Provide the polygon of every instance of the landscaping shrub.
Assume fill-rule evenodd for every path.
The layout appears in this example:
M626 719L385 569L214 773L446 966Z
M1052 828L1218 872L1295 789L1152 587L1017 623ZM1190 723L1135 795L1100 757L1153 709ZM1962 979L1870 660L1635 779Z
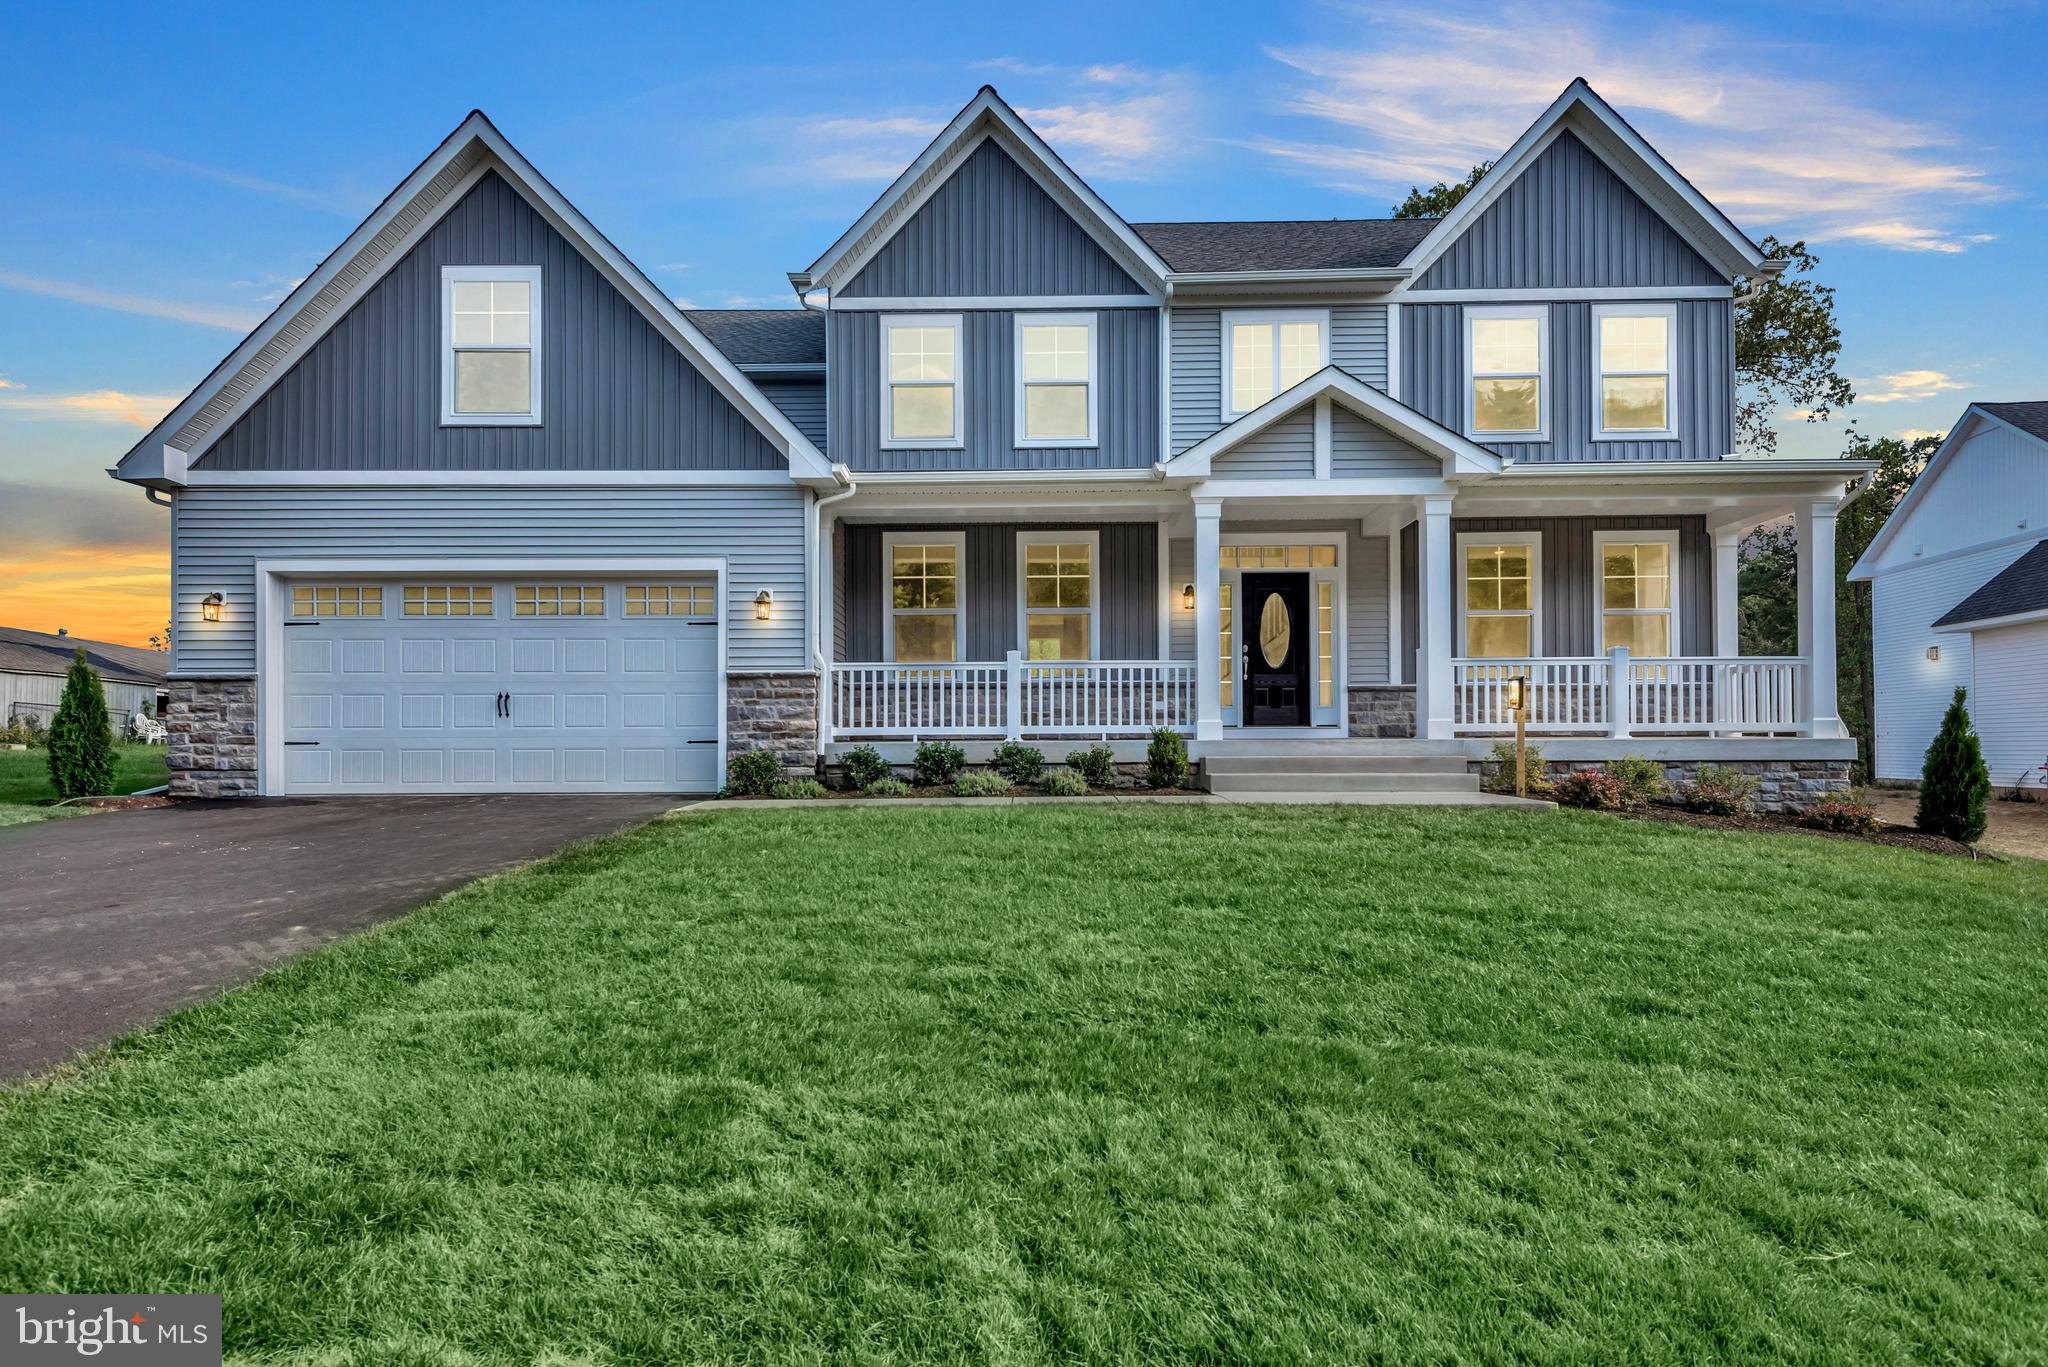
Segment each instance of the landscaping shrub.
M1760 785L1755 776L1727 766L1702 764L1695 778L1680 784L1677 791L1680 803L1691 811L1721 815L1741 815L1751 811Z
M1512 794L1515 790L1515 744L1510 738L1494 741L1489 757L1482 766L1482 787L1489 792ZM1531 742L1527 747L1527 784L1530 795L1550 796L1554 786L1548 778L1541 746Z
M1626 756L1607 765L1607 774L1620 785L1624 807L1639 808L1668 796L1669 786L1661 763L1640 756Z
M1079 772L1070 769L1052 771L1045 774L1039 784L1040 792L1047 796L1069 797L1087 795L1090 786Z
M1176 732L1167 728L1159 728L1152 731L1147 753L1147 780L1154 788L1181 788L1186 782L1189 770L1188 753L1184 739Z
M908 783L893 777L886 777L875 782L865 790L869 796L891 798L911 796L914 790Z
M929 741L920 745L913 758L913 771L918 783L927 786L949 786L966 768L966 756L961 746L947 742Z
M1990 780L1966 705L1967 689L1958 686L1937 735L1926 752L1916 818L1918 828L1968 844L1977 841L1985 831Z
M1071 751L1065 756L1065 763L1091 787L1105 788L1113 785L1117 775L1113 748L1106 744L1099 744L1088 749Z
M1014 785L1006 777L992 770L978 770L961 774L952 787L953 795L963 797L978 797L1005 796L1011 793Z
M766 750L753 750L730 756L728 764L728 778L726 792L728 796L762 796L767 794L782 777L782 762L776 753Z
M0 727L0 743L34 746L43 745L45 738L44 731L37 716L32 713L25 713L9 718L4 727Z
M1016 784L1025 785L1036 783L1045 772L1045 756L1041 750L1018 742L1006 742L993 752L989 766Z
M1571 772L1554 781L1553 797L1560 805L1603 811L1618 810L1630 805L1627 790L1621 780L1600 769L1582 768Z
M841 773L848 787L857 791L867 791L877 782L891 776L891 766L872 745L863 745L846 752L841 761Z
M1880 823L1875 809L1848 794L1825 798L1805 809L1798 817L1800 824L1822 830L1856 834L1873 834L1879 829Z
M52 783L60 799L105 794L114 780L115 744L102 685L96 673L88 666L82 647L68 670L59 706L49 729L47 762Z
M819 780L808 778L780 780L769 789L769 796L779 800L806 800L826 797L829 791Z

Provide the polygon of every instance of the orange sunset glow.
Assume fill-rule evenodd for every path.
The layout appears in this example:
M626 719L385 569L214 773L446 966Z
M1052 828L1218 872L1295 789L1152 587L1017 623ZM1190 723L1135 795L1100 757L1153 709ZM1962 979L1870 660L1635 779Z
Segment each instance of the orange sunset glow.
M167 545L159 544L36 546L26 555L13 554L13 548L0 548L0 624L51 633L63 628L78 638L147 647L151 636L163 634L169 613L170 585Z

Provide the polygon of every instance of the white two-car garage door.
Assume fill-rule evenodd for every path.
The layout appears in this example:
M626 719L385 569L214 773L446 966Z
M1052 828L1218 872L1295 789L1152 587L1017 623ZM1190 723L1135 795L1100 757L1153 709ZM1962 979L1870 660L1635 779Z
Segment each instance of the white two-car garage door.
M290 793L713 791L719 786L719 642L716 587L711 580L564 581L514 578L455 582L419 579L286 584L282 620L282 788Z

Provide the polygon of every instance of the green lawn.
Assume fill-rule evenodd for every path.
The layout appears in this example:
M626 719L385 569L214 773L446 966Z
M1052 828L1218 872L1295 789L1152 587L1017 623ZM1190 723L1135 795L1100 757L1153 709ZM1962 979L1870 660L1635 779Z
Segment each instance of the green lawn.
M33 804L50 802L55 796L47 770L47 750L39 747L23 750L0 749L0 826L15 820L28 820L51 814L45 811L23 810ZM126 794L164 784L169 780L164 745L117 744L115 778L109 793Z
M1818 838L1731 835L1585 815L1351 808L876 808L684 816L476 887L180 1017L62 1082L0 1096L0 1290L190 1289L224 1294L230 1354L278 1362L1360 1361L1370 1359L2033 1361L2048 1347L2048 864L1982 865Z

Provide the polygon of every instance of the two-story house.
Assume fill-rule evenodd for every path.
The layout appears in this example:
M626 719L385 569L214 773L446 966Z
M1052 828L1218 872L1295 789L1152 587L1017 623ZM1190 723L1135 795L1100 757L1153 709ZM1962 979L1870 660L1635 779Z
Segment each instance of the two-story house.
M479 114L472 115L114 472L171 504L177 641L171 715L182 792L712 789L730 752L767 745L807 767L853 743L1099 737L1136 744L1155 726L1186 732L1196 756L1402 752L1464 765L1511 727L1510 685L1527 679L1528 722L1557 762L1652 754L1677 771L1710 759L1762 768L1781 797L1844 781L1852 749L1835 714L1832 575L1802 573L1799 657L1740 658L1735 627L1737 543L1760 522L1795 517L1806 567L1833 565L1833 517L1856 465L1734 456L1733 294L1774 263L1582 82L1574 82L1444 219L1128 223L985 87L871 207L802 272L790 310L679 311Z

